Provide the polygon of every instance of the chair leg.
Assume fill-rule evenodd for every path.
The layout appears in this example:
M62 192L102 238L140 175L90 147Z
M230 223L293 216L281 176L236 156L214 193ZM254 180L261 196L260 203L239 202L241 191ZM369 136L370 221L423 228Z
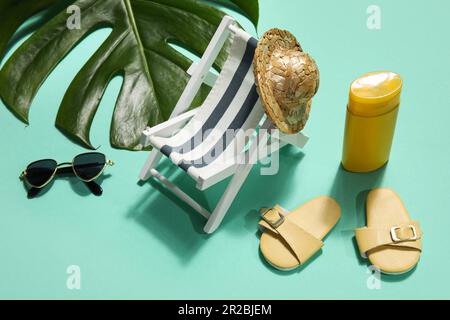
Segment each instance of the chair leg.
M215 209L212 213L204 229L204 233L211 234L218 228L227 212L231 206L242 186L248 176L253 165L252 163L248 163L241 166L237 171L233 177L225 192L219 201Z
M150 153L149 157L141 171L141 172L139 177L141 181L146 181L152 176L151 171L153 169L157 166L160 161L162 157L162 153L160 153L155 147Z
M247 162L239 166L225 192L214 211L212 213L204 229L205 233L211 234L218 228L241 188L257 159L258 148L265 146L267 142L268 136L267 129L271 126L271 121L267 118L264 122L261 128L265 132L259 139L255 138L248 152L248 156Z

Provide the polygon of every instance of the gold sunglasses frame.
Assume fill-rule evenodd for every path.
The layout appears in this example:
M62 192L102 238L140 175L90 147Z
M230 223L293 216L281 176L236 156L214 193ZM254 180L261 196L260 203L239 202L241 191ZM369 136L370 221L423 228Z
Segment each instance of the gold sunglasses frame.
M77 173L74 166L74 162L76 158L83 155L96 154L102 154L100 153L96 153L90 152L92 153L86 153L80 154L74 157L71 162L66 162L58 164L54 159L46 159L38 160L30 164L27 168L31 165L37 162L50 160L55 162L57 164L52 174L46 182L42 186L38 186L31 184L27 178L27 169L22 172L19 179L26 182L30 186L34 188L41 189L47 186L54 178L59 168L66 166L71 167L74 174L78 179L84 182L89 182L93 181L102 175L107 166L113 166L115 161L110 160L105 160L105 164L101 170L96 176L91 179L86 180L80 177ZM106 159L106 155L105 158Z

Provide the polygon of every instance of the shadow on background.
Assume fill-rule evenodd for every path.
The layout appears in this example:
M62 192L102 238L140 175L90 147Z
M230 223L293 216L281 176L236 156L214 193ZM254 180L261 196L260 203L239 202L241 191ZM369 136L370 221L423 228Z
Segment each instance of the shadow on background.
M330 192L330 196L334 198L340 204L342 211L342 215L341 220L338 226L342 233L353 232L355 228L365 226L365 204L368 193L373 189L381 186L386 168L386 166L374 172L361 174L362 173L352 173L347 171L340 165L336 173Z
M248 234L249 231L253 233L257 230L260 219L259 209L262 207L271 207L277 204L282 204L288 202L292 197L295 191L292 187L296 178L297 173L293 174L294 171L302 171L300 164L306 155L301 150L293 146L288 145L281 150L279 156L279 172L275 175L261 175L261 165L256 165L252 170L232 206L226 216L221 227L227 232L237 235Z
M188 263L195 255L210 236L203 233L206 220L189 206L156 180L150 179L149 183L138 183L145 188L150 187L148 191L131 209L128 214L128 218L133 219L141 225L170 249L180 260L184 264ZM284 163L276 176L260 176L261 165L255 165L217 232L225 229L228 233L247 234L248 230L255 231L259 220L258 210L262 203L275 204L283 197L289 197L289 180L293 178L292 170L304 156L302 152L294 152L291 148L287 147L280 152L280 163ZM225 190L231 178L229 178L204 192L197 190L194 179L175 167L170 161L164 160L157 169L172 182L187 193L196 201L210 211L214 208Z
M177 256L182 264L187 264L200 249L202 244L209 236L201 232L206 220L188 205L176 196L158 181L150 177L149 182L137 183L147 190L144 195L129 211L127 217L134 220L156 238ZM205 196L195 186L195 182L185 173L173 166L170 161L164 160L157 169L173 183L186 192L195 200L207 209L210 209Z

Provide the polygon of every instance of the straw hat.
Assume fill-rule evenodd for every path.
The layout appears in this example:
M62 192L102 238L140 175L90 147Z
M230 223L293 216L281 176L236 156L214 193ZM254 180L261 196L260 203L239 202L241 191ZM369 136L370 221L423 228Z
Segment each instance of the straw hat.
M319 87L319 70L314 60L306 53L304 53L300 45L294 36L288 31L276 29L272 29L265 33L259 42L255 53L254 62L254 70L256 83L263 105L268 116L281 132L289 134L294 134L300 132L304 127L308 119L312 101L311 100L316 93Z

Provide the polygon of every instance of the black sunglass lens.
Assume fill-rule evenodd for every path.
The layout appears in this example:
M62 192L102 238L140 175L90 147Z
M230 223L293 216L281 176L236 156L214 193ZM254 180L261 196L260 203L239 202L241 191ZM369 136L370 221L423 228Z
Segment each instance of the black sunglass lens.
M106 159L104 154L98 153L88 153L77 156L74 160L73 165L74 169L76 173L81 179L86 180L92 180L101 173L104 168L106 163Z
M41 187L49 181L53 175L57 167L56 161L52 160L42 160L33 163L28 166L26 170L26 178L29 183L33 186L37 187Z

